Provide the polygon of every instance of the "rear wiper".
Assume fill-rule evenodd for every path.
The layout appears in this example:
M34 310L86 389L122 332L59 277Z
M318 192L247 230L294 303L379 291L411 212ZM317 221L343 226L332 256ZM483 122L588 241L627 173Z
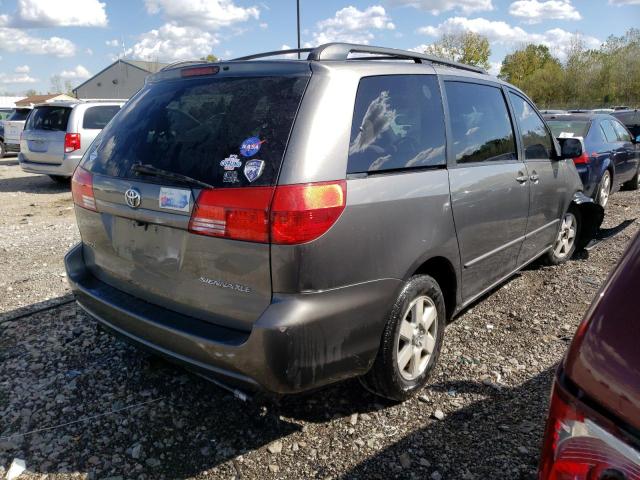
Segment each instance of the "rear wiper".
M161 169L149 164L136 163L132 167L132 171L142 174L174 180L210 189L216 188L212 185L185 175Z

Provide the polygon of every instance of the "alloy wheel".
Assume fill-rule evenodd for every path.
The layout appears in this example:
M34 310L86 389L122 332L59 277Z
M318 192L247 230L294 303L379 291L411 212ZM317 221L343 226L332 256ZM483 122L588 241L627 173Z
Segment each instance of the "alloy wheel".
M610 194L611 186L611 177L609 171L605 171L601 180L599 193L598 198L599 203L603 208L607 205Z
M420 296L413 300L402 318L397 344L397 365L401 375L406 380L413 380L421 375L426 369L435 347L438 317L436 306L432 299L427 296Z
M568 211L563 218L562 222L554 248L554 254L560 259L567 257L571 252L576 239L577 227L577 221L575 215Z

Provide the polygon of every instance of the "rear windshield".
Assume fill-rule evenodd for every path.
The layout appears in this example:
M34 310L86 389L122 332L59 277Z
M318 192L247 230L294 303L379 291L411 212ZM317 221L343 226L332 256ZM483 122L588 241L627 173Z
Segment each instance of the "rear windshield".
M11 113L7 119L9 121L24 121L27 117L31 111L31 109L16 109Z
M567 121L559 120L549 120L547 123L551 130L554 137L585 137L588 131L590 122L588 121L566 120Z
M108 105L104 106L96 106L87 108L84 115L82 127L84 129L103 129L120 109L120 106L116 105Z
M266 76L260 77L195 78L151 83L124 106L116 118L100 134L83 160L83 166L94 173L117 177L138 178L157 183L167 183L166 179L157 179L132 171L132 166L139 163L188 176L218 187L235 187L249 185L273 185L276 180L291 129L308 77L292 76Z
M68 119L72 108L56 106L45 106L41 107L36 107L29 117L24 130L38 130L61 131L66 131Z

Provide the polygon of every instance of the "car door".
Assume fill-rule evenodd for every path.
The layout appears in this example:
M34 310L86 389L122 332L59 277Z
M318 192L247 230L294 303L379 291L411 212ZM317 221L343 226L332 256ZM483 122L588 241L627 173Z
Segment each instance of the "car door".
M620 147L621 151L621 155L624 159L624 175L618 176L618 181L621 183L630 180L636 173L638 165L638 160L636 156L636 149L635 145L632 141L631 135L622 123L615 119L614 118L611 122L616 132L618 139L621 143Z
M510 90L509 97L512 105L520 140L520 154L525 163L530 183L530 203L528 220L525 239L519 256L518 263L523 264L534 258L553 244L559 227L559 221L564 212L564 200L566 196L566 185L560 161L554 160L555 147L551 134L547 127L531 103L521 95Z
M497 85L487 82L468 82L455 77L444 77L443 82L448 114L448 147L451 199L461 259L462 299L467 303L498 282L516 269L516 263L525 232L529 206L529 180L524 163L517 158L514 130L502 89Z
M614 180L615 184L621 183L622 179L627 178L630 170L627 162L626 153L624 147L624 143L620 141L616 132L612 120L606 119L601 122L601 127L607 141L608 149L611 153L611 159L615 169L614 176Z

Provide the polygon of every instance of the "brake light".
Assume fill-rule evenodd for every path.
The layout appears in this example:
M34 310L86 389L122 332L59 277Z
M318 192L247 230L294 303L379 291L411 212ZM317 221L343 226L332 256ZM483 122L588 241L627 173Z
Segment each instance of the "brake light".
M72 178L71 187L73 200L76 205L83 208L94 211L97 211L93 188L93 175L88 171L81 167L77 167Z
M538 480L640 480L640 453L597 424L582 411L581 404L568 398L567 394L556 383L553 388L549 416L546 428Z
M257 187L202 190L196 202L189 224L189 231L198 234L264 243L271 242L275 244L297 244L307 242L319 237L329 229L339 217L346 205L346 181L336 181L273 187Z
M197 67L185 68L181 70L181 75L184 79L184 77L189 77L207 75L217 74L219 71L219 66L205 66L203 67Z
M287 185L277 187L271 210L271 241L276 244L295 244L304 243L316 239L327 231L340 216L346 205L346 181L342 181L295 185Z
M81 148L81 142L79 133L66 133L64 140L64 153L70 153Z
M194 233L205 235L230 238L241 240L265 243L269 242L269 208L275 187L253 187L249 188L235 188L203 190L198 197L189 224L189 230Z
M586 152L584 152L578 157L573 158L573 161L575 165L582 164L588 164L590 161L590 159Z

